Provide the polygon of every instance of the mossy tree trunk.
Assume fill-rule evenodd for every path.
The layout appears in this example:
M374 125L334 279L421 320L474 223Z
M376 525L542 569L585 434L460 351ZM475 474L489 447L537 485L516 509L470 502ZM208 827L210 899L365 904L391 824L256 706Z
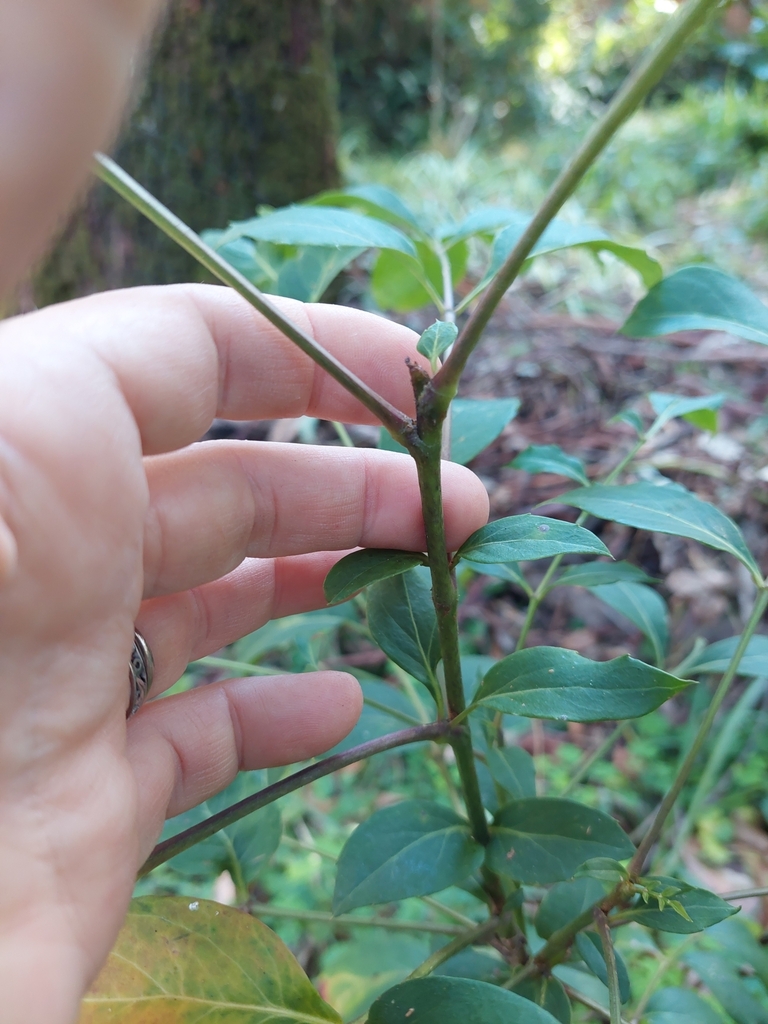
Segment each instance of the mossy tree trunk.
M259 204L284 205L340 183L335 154L337 115L331 41L325 0L176 0L156 41L143 91L117 149L117 159L139 180L195 229L225 226L228 221L252 215ZM39 305L106 288L194 279L199 273L189 258L103 186L96 185L35 280L35 298Z

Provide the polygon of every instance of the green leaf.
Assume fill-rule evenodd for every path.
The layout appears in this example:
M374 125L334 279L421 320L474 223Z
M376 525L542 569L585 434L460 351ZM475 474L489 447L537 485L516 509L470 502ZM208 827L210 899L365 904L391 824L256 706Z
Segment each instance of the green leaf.
M455 341L458 334L458 329L455 323L437 320L422 334L417 346L418 352L428 358L434 367L441 356Z
M433 974L444 976L469 979L499 984L508 976L509 968L507 964L496 950L490 947L470 947L452 957L438 968Z
M346 556L334 565L326 577L324 584L325 598L330 604L345 600L372 583L398 575L424 562L423 554L390 549L361 549Z
M278 271L271 260L265 259L254 242L245 238L239 238L225 245L220 245L219 240L226 232L218 230L202 231L201 236L206 243L213 248L232 266L240 273L259 288L269 291L273 288L278 276Z
M662 272L660 264L642 249L613 242L598 228L587 225L574 225L554 219L535 245L524 265L526 269L535 257L570 248L585 248L595 253L608 251L639 273L646 287L651 287L661 280ZM501 231L494 241L490 265L484 280L488 281L494 277L526 229L515 223Z
M177 897L142 897L133 900L115 946L105 965L83 1001L80 1024L95 1024L118 1020L123 1024L143 1024L151 1019L171 1023L205 1020L207 1024L303 1024L342 1023L338 1013L322 1000L290 951L270 929L249 915L209 901Z
M557 1024L557 1018L521 996L484 982L437 976L405 982L383 994L372 1006L368 1018L368 1024Z
M477 573L514 583L530 593L530 586L516 563L498 564L488 564L475 562L471 559L463 559L463 568L468 567Z
M572 880L558 883L552 887L544 897L539 907L534 923L537 932L544 940L548 939L557 931L569 924L587 910L592 908L603 900L607 892L606 886L599 880L588 877L578 877Z
M611 554L604 544L592 533L582 527L556 519L528 514L524 514L500 519L488 524L472 534L459 550L458 557L468 557L478 563L490 563L526 561L568 553L586 553Z
M570 650L545 646L517 651L499 662L487 673L472 703L523 717L585 722L634 718L647 714L690 683L625 655L607 662L594 662Z
M763 945L755 937L744 920L740 917L733 916L712 927L707 937L708 944L714 940L723 954L741 968L746 965L753 970L764 986L768 989L768 953Z
M380 308L404 313L437 303L443 293L442 265L433 248L425 242L417 241L415 245L417 260L391 249L382 251L375 264L371 278L371 294ZM458 283L465 275L468 252L467 243L461 242L445 252L451 267L453 284Z
M335 248L314 246L300 249L296 256L285 261L280 267L276 282L268 287L269 292L297 299L306 302L318 302L329 286L342 270L366 250L360 247L341 247Z
M741 640L741 636L734 636L717 642L704 648L689 667L690 675L719 674L725 672ZM749 641L738 667L738 675L752 677L768 676L768 635L755 635Z
M282 833L281 816L277 806L273 804L244 818L174 857L168 864L178 873L194 878L210 880L226 869L236 878L240 874L246 883L252 882L278 847ZM167 822L162 835L165 839L182 832L265 787L267 783L266 772L241 772L231 785L214 797Z
M333 901L334 914L344 913L354 908L433 893L463 881L482 864L483 851L473 838L468 823L449 808L424 800L409 800L380 810L355 830L345 845L339 858Z
M750 552L738 527L728 516L679 485L674 483L656 484L641 482L625 485L611 485L601 484L575 490L558 497L557 502L577 507L598 517L638 528L689 538L708 546L731 554L749 569L758 585L763 585L760 570Z
M724 331L745 339L768 345L768 309L745 284L713 268L702 266L690 266L677 271L656 284L637 305L621 330L625 334L634 337L657 336L685 330L709 330Z
M562 983L557 978L551 976L527 979L515 986L515 993L531 1001L551 1014L561 1024L571 1024L571 1005Z
M548 473L563 476L585 485L589 484L583 462L577 456L569 455L556 445L531 445L517 456L508 466L533 474L538 473Z
M576 877L588 877L610 886L626 880L628 876L627 870L617 861L608 858L598 857L585 862L576 873Z
M554 585L567 585L589 587L593 587L623 582L649 583L653 581L642 570L624 561L614 562L595 561L566 567Z
M415 710L409 698L395 686L373 678L364 677L361 681L365 704L357 723L350 733L327 754L338 753L358 745L408 727L410 723L399 716L398 712L415 719ZM411 750L421 745L413 744ZM434 706L429 710L434 713Z
M491 206L484 206L475 210L457 225L450 225L443 237L446 242L451 243L477 235L491 236L502 229L512 225L517 225L522 232L531 220L530 215L524 212L507 208Z
M345 1021L353 1020L365 1012L373 1001L385 991L404 980L430 953L429 943L424 938L402 933L389 933L381 929L366 931L355 929L353 941L333 942L322 954L321 969L317 982L327 999L342 1015Z
M356 248L361 249L376 248L396 251L415 258L416 251L410 239L394 227L379 220L343 209L303 205L292 205L261 216L232 223L219 241L219 245L225 245L237 238L243 237L285 245Z
M517 398L495 399L469 399L459 398L454 400L451 406L451 455L452 461L465 465L494 441L517 414L521 401Z
M307 205L341 207L356 210L366 215L395 225L406 230L420 230L418 219L399 196L393 191L381 185L370 184L345 189L328 191L313 197L307 201Z
M517 798L535 797L536 790L535 766L531 754L519 747L506 746L502 748L490 748L487 753L487 767L494 781L512 797Z
M624 859L632 855L634 847L619 825L608 815L571 801L557 798L534 798L513 801L498 812L491 827L492 840L487 849L486 857L489 868L525 884L547 884L567 879L588 859L599 856Z
M768 1024L768 1001L750 988L741 975L739 968L723 956L713 953L695 950L687 952L682 959L704 980L707 987L730 1015L739 1024Z
M593 593L609 606L629 619L648 639L653 650L654 662L658 667L664 664L669 641L668 610L663 598L654 590L642 583L630 582L619 582L589 587Z
M669 987L656 991L648 1003L648 1012L644 1019L649 1024L722 1024L722 1018L711 1006L689 989Z
M520 402L518 398L504 399L459 399L454 400L451 406L451 457L453 461L463 465L467 463L492 443L502 432L519 410ZM381 428L379 446L382 450L389 450L404 453L406 449L393 440L387 431Z
M635 921L649 928L680 934L692 934L710 927L737 913L738 909L707 890L693 887L676 879L659 876L656 880L662 884L680 889L672 898L681 904L691 920L687 920L672 907L666 905L661 911L651 896L649 903L639 902L623 916L627 919Z
M368 624L374 640L391 659L434 692L437 688L435 670L441 657L436 617L432 600L429 570L425 567L416 567L395 577L373 584L368 593Z
M238 641L233 650L235 660L256 663L269 653L294 645L306 644L320 634L327 635L338 629L343 620L336 611L315 612L293 615L272 621Z
M576 937L576 946L579 953L590 970L607 986L608 982L608 973L600 936L593 932L581 932ZM616 961L616 971L621 1002L626 1003L631 997L631 989L626 966L618 951L614 949L614 954Z
M692 397L655 392L648 395L648 399L657 417L652 429L656 432L671 419L681 417L701 428L714 433L717 429L717 410L721 407L727 396L722 394Z

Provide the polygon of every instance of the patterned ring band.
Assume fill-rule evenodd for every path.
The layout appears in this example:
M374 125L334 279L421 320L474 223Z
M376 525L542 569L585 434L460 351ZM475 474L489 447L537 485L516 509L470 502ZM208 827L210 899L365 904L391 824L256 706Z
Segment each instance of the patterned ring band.
M152 685L154 673L154 660L148 644L138 630L134 630L134 640L132 653L129 664L130 701L126 713L126 718L129 718L137 712L146 699Z

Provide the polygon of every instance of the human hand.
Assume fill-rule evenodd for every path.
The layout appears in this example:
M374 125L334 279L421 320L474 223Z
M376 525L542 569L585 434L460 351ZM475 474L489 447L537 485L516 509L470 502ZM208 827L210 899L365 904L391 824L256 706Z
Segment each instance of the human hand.
M126 723L127 671L135 621L155 654L154 696L174 683L189 661L213 652L274 617L323 606L322 581L339 552L358 545L423 549L423 522L413 460L386 452L244 442L195 443L216 415L237 420L308 414L350 422L372 422L370 414L236 295L220 287L176 286L104 294L0 323L0 660L0 822L0 979L6 1024L55 1024L76 1019L79 1000L109 951L124 916L137 869L151 850L166 816L180 813L226 786L239 769L294 762L328 749L352 727L360 711L360 690L354 678L337 672L228 681L148 704ZM416 358L414 333L377 317L347 309L275 299L282 309L392 403L410 412L413 402L404 358ZM487 519L487 497L477 477L457 465L444 465L447 540L452 549Z

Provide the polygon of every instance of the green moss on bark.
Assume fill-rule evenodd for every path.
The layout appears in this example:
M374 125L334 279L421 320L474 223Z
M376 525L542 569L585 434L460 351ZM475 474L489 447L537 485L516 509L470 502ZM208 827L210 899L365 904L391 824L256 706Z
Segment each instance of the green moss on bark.
M251 215L259 204L284 205L340 183L335 154L337 125L335 84L330 37L324 0L177 0L156 40L144 89L115 154L122 165L197 231ZM35 296L40 305L105 288L193 279L199 274L191 259L104 187L96 185L35 281Z

